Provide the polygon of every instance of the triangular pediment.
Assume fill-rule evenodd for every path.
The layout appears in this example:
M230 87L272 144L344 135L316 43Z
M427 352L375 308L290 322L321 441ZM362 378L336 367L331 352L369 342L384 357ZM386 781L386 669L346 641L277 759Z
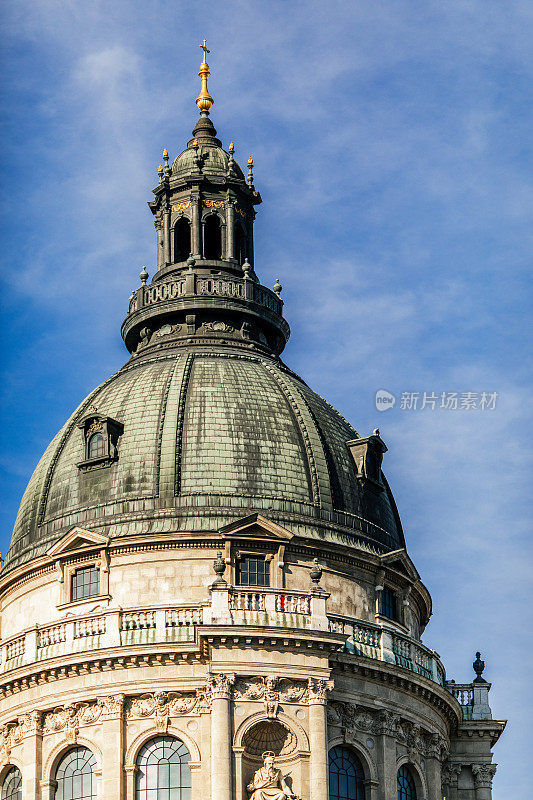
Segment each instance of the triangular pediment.
M55 557L80 548L90 546L105 547L109 542L109 538L95 532L84 529L80 527L74 527L57 542L51 547L47 554L48 556Z
M381 557L381 563L400 572L413 581L419 581L420 577L411 559L404 548L398 550L387 553Z
M246 517L229 524L219 529L219 532L225 537L246 537L255 538L259 537L280 539L286 541L292 539L294 535L284 527L258 513L255 513Z

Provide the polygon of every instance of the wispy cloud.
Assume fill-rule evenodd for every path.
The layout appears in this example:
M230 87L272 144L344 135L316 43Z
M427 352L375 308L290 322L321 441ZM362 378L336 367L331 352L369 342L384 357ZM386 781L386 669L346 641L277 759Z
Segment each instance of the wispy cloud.
M194 126L200 40L206 35L211 45L213 118L224 143L234 138L241 163L253 152L263 201L256 223L257 270L267 284L279 275L293 336L285 358L364 433L379 424L388 443L387 469L404 520L409 548L434 596L435 616L426 634L459 680L468 676L474 648L486 648L496 714L512 716L512 723L499 747L494 800L523 794L530 778L519 740L527 740L525 664L531 655L521 601L529 581L527 520L528 412L530 391L524 348L531 235L531 187L528 181L531 66L531 5L525 2L370 3L238 0L203 4L95 2L81 6L62 0L22 1L2 8L4 94L3 303L10 319L2 332L6 380L3 396L5 455L2 465L7 491L5 548L27 470L82 396L126 360L117 332L142 263L153 271L154 233L147 205L163 146L175 157ZM372 402L377 388L401 391L498 391L498 406L493 412L377 412ZM509 641L522 643L509 675Z

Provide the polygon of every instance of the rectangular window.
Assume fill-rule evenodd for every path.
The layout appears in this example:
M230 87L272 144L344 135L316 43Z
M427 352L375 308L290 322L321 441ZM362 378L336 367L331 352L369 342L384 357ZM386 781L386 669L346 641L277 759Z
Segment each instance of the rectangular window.
M99 570L94 566L90 566L77 569L72 576L71 585L71 601L79 600L99 595L100 588L99 585Z
M393 590L388 587L386 587L381 591L380 606L380 614L394 620L397 620L397 603L396 596Z
M269 564L264 557L244 556L237 561L237 585L246 586L269 586Z

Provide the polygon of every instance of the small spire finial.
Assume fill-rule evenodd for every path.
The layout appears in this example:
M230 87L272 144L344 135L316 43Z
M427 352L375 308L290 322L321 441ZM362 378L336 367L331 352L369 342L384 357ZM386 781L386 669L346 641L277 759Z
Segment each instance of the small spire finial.
M279 296L282 290L282 286L279 281L279 278L277 278L275 283L273 287L273 291Z
M143 285L146 285L147 280L149 276L145 266L143 266L139 276Z
M158 169L158 175L160 180L162 180L163 174L163 168L161 164L159 164Z
M210 75L209 67L206 60L206 54L211 52L207 47L206 39L204 39L202 44L198 46L203 50L203 58L198 75L201 79L201 89L196 101L197 106L202 114L209 114L209 111L214 102L214 101L208 91L207 84L207 79Z
M253 167L254 163L251 155L248 159L248 178L247 182L249 187L252 188L253 186Z
M229 148L229 151L232 155L234 152L234 145L233 141L231 141L228 150Z

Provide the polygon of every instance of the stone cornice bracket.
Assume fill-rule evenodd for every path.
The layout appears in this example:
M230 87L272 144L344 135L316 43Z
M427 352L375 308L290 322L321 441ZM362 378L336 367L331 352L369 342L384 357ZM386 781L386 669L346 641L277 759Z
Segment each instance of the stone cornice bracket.
M334 687L334 681L332 680L309 678L308 681L308 701L309 705L320 704L327 704L327 693L332 691Z
M492 785L492 781L497 769L497 764L485 764L472 764L471 767L474 780L475 789L482 788L486 788L490 789Z
M211 695L213 700L220 699L231 699L233 685L235 682L235 675L219 673L209 677L208 684L211 690Z

